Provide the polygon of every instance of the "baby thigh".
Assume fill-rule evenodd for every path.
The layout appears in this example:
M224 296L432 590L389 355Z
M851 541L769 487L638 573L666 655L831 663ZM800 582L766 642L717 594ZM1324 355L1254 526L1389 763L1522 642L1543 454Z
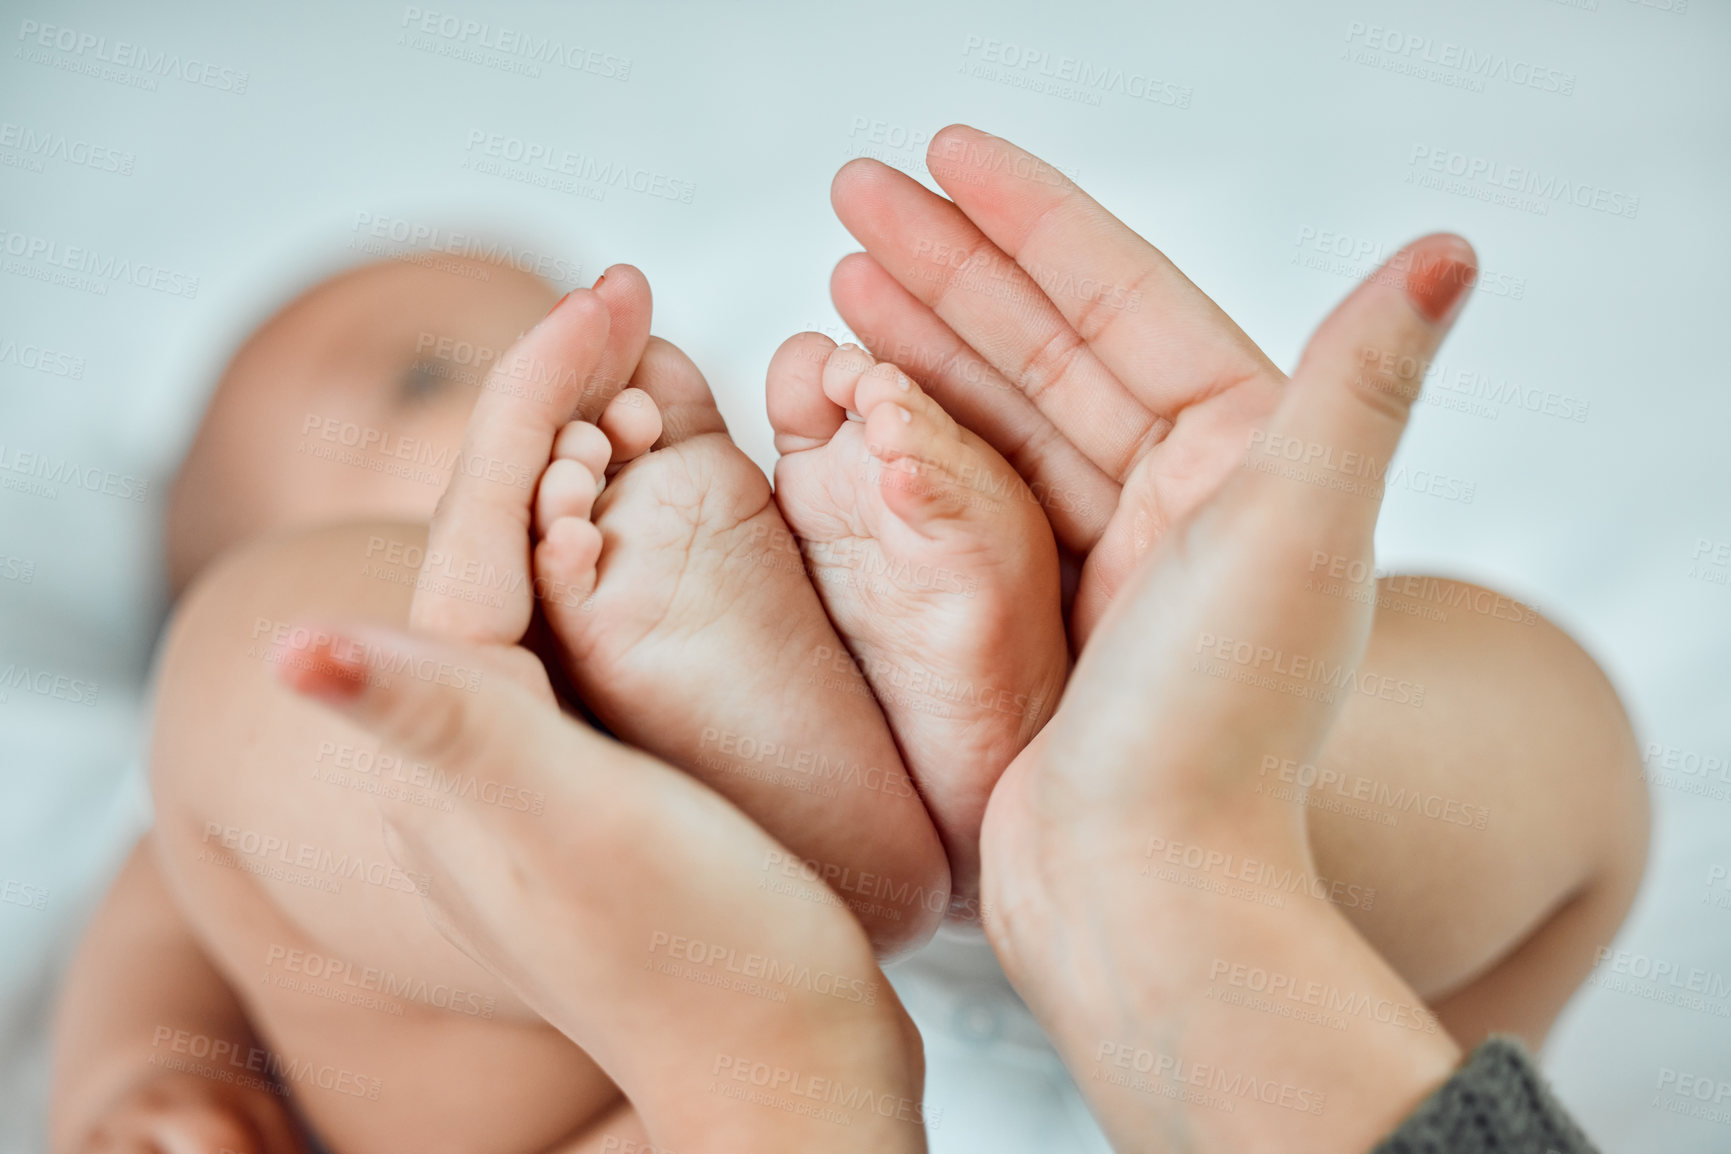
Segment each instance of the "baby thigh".
M1264 789L1306 789L1310 835L1319 873L1318 900L1332 900L1430 1005L1443 1026L1468 1047L1492 1030L1518 1034L1535 1048L1620 924L1638 887L1646 852L1647 804L1633 732L1610 684L1580 646L1529 608L1491 591L1442 579L1397 577L1385 580L1369 649L1334 731L1314 766L1263 765Z

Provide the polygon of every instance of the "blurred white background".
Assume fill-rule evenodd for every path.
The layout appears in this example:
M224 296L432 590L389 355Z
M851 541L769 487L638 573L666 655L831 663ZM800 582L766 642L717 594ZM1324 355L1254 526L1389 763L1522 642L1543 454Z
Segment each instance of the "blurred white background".
M798 328L841 329L826 296L829 269L852 245L827 205L828 179L846 158L871 154L924 178L923 139L963 120L1018 141L1059 166L1165 251L1286 367L1335 300L1406 238L1444 227L1471 238L1488 273L1419 409L1401 461L1445 476L1458 501L1393 486L1379 542L1381 562L1480 579L1534 603L1585 642L1621 688L1648 750L1657 821L1649 878L1619 947L1698 977L1706 993L1690 1008L1620 990L1584 989L1545 1056L1564 1097L1611 1152L1731 1149L1731 1122L1662 1087L1662 1072L1731 1079L1731 557L1731 396L1722 346L1731 326L1731 9L1721 0L1542 0L1141 3L581 4L133 3L7 1L0 27L0 1045L0 1150L39 1150L44 1028L58 971L138 812L122 784L141 739L143 680L160 615L159 500L240 318L282 298L315 252L364 258L362 219L492 228L593 276L615 259L641 265L656 288L657 327L705 368L738 439L766 467L773 457L760 391L770 351ZM904 978L927 1033L937 1152L1100 1149L1061 1072L987 983L945 998ZM471 133L514 136L690 184L689 203L615 187L540 188L469 167ZM460 22L483 21L594 51L589 71L481 48ZM163 276L51 283L72 247ZM163 75L113 57L119 41L210 66ZM89 705L15 684L21 669L97 688ZM1090 88L1045 78L1068 58L1120 79ZM32 476L31 453L74 468L96 491ZM1512 169L1529 169L1527 195L1496 193Z

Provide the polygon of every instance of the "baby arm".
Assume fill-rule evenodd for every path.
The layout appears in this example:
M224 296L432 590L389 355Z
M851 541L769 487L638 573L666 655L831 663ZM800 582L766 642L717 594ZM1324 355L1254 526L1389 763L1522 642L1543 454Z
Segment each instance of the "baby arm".
M245 1086L194 1072L193 1039L200 1039L208 1061L214 1048L245 1057L259 1046L237 998L207 957L178 910L156 867L152 835L147 834L129 856L87 931L71 967L56 1020L50 1117L52 1151L67 1154L131 1142L150 1142L150 1148L260 1151L264 1154L296 1154L304 1148L280 1099L262 1086Z

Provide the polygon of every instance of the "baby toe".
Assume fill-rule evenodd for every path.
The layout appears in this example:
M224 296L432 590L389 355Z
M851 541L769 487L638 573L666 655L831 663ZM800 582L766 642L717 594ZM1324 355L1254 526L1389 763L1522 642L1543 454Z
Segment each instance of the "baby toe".
M766 405L778 452L784 454L800 452L826 445L846 421L846 410L832 401L825 393L823 381L825 366L837 347L826 335L805 331L787 339L772 357L766 376Z
M891 513L916 530L930 529L936 522L966 517L974 503L965 480L972 472L964 447L928 409L887 400L873 407L865 422L867 448L879 467L874 479L880 496Z
M542 476L537 490L534 513L535 531L538 537L545 537L555 522L568 518L588 519L599 489L596 474L579 460L562 458L552 462Z
M574 615L581 613L596 584L598 562L602 546L602 535L593 522L584 517L561 517L552 522L534 551L535 594L547 613L556 633L563 639L572 636Z
M648 452L663 433L663 422L659 408L649 394L638 388L627 388L613 398L601 415L599 425L610 443L610 465L616 469Z
M825 363L822 376L823 391L832 402L844 409L857 413L862 412L855 400L855 394L862 377L874 368L878 363L869 352L854 343L838 345Z
M952 439L960 439L960 428L942 407L897 366L887 361L877 364L861 376L855 390L855 411L868 420L876 409L885 404L894 404L924 419L924 428L935 434L940 433Z
M583 464L594 477L601 477L612 456L612 446L607 435L595 424L574 420L563 427L556 438L552 454L555 459L569 459Z
M983 542L1002 536L1020 536L1023 520L1040 514L1015 498L1028 495L1024 484L1007 462L980 439L958 425L938 403L893 365L880 365L862 376L856 396L865 417L866 448L882 469L873 479L886 508L910 527L929 534L942 522L965 526Z

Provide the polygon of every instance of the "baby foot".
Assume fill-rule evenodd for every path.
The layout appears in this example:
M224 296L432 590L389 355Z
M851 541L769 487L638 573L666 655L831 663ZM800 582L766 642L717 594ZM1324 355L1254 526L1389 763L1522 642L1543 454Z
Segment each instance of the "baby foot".
M765 889L814 870L861 919L880 949L923 942L948 905L947 879L938 839L869 688L844 657L846 650L829 622L761 471L733 444L700 372L671 344L651 338L630 388L616 396L596 425L575 422L562 429L535 498L533 568L541 605L577 694L602 722L625 741L680 765L740 806L803 860L765 863Z
M961 426L893 364L876 362L864 350L808 332L786 341L769 367L768 406L781 456L775 471L777 500L801 541L823 602L880 702L943 838L957 896L973 897L978 877L978 836L987 800L1000 774L1055 710L1069 659L1062 622L1058 557L1046 516L1015 470L983 440Z

